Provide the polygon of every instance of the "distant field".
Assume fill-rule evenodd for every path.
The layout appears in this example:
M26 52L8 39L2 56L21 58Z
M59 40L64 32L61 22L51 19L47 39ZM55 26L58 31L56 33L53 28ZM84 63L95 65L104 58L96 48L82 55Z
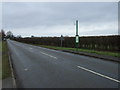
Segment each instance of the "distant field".
M95 53L101 55L111 56L116 57L120 57L120 53L115 52L101 51L92 50L86 49L78 49L78 51L91 53ZM43 45L39 45L42 47L54 49L63 50L69 50L76 51L76 48L71 48L61 47L49 46Z

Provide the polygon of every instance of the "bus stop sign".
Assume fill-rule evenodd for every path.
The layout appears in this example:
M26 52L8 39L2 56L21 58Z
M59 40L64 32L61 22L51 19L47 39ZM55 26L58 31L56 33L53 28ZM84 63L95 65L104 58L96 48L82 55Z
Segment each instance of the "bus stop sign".
M76 35L76 43L79 43L79 35Z

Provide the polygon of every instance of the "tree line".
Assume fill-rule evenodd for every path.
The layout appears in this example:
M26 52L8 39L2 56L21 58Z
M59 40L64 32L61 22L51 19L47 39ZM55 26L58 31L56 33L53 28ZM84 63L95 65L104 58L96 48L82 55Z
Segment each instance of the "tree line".
M6 32L2 29L1 28L0 35L0 41L3 41L7 39L8 39L21 38L21 35L18 35L16 38L11 31Z

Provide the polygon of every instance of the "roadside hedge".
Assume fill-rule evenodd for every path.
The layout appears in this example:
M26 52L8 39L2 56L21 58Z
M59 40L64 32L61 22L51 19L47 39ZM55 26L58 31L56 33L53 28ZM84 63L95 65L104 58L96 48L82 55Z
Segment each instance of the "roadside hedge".
M119 51L120 49L120 45L119 41L120 39L120 35L116 35L112 36L94 36L82 37L78 38L80 39L79 48L89 49L96 50L100 50L115 51ZM30 37L26 38L14 38L14 40L21 42L33 44L45 45L56 46L61 46L61 44L60 37ZM64 37L63 43L63 47L70 47L75 48L75 37Z

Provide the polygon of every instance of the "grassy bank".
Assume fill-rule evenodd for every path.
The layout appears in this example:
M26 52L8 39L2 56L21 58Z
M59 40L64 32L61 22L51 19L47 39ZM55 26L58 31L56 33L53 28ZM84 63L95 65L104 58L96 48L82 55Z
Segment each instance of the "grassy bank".
M0 79L2 79L2 42L0 40Z
M115 52L101 51L92 50L86 49L78 49L78 51L82 52L93 53L101 55L111 56L115 57L119 57L120 59L120 53ZM47 48L55 49L60 50L69 50L76 51L76 48L71 48L61 47L49 46L43 45L39 45L39 46Z
M4 79L8 77L10 77L11 74L9 62L8 51L7 43L4 41L2 43L2 79Z

